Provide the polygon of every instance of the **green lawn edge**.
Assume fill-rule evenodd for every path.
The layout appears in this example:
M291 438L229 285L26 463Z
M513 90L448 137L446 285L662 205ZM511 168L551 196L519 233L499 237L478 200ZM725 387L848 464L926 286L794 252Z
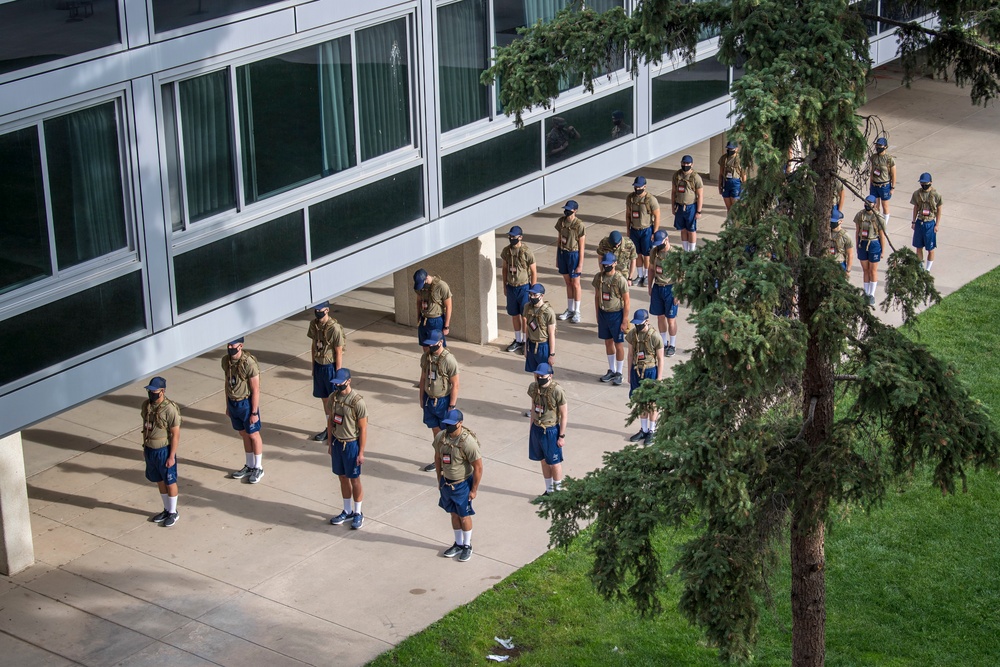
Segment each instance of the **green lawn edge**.
M969 475L969 492L945 497L921 475L907 488L889 496L883 506L871 512L847 511L830 525L827 540L827 664L831 666L985 666L1000 664L1000 478L993 470ZM512 637L520 652L503 665L637 666L652 665L718 665L717 655L677 611L679 583L664 591L664 614L642 619L628 602L602 600L588 579L592 556L581 539L569 549L547 552L463 606L369 663L372 667L500 664L486 660L488 653L502 653L493 637ZM996 422L1000 409L1000 375L996 356L1000 345L1000 269L995 269L966 285L923 313L909 334L955 365L974 398L986 404ZM787 665L791 661L787 557L774 589L775 609L764 611L754 665ZM687 537L683 532L661 536L669 564L672 549Z

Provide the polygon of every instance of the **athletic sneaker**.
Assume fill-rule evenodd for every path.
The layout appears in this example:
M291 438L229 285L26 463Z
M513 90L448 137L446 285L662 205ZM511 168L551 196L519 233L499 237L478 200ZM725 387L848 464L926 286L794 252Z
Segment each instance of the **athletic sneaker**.
M670 357L675 355L676 351L676 347L672 345L668 345L665 350L665 356Z
M332 525L340 525L344 523L353 518L354 514L353 512L342 511L341 513L336 516L331 518L328 522Z
M616 374L613 370L609 370L607 373L599 378L599 381L604 383L611 382L614 378Z
M363 526L364 518L362 513L354 513L352 519L351 524L351 528L355 530L359 529Z
M629 438L629 442L638 442L645 439L646 435L646 431L640 429L638 432Z
M581 315L580 311L576 311L572 314L571 318L571 322L574 323L580 323L581 319Z
M874 295L869 295L868 298L868 304L874 306L876 302Z
M622 373L617 373L617 371L611 381L614 386L621 386L623 381L623 377Z
M171 513L168 513L162 524L163 527L171 527L178 521L179 517L179 513L175 512Z
M156 523L160 523L164 522L169 515L170 514L167 510L163 510L163 511L151 517L150 521Z
M257 484L264 475L264 470L261 468L254 468L250 474L248 480L250 484Z
M565 311L557 316L557 320L564 321L570 318L574 313L574 311L568 308Z
M646 285L646 278L647 277L643 276L638 278L638 286L643 287L647 286Z
M461 547L462 551L458 558L458 562L466 562L471 559L473 550L471 545L464 545Z
M523 349L523 344L515 339L504 349L508 352L515 352L519 350L519 349Z
M443 557L448 558L452 558L460 554L463 550L463 546L455 543L442 553Z
M646 431L645 437L643 443L645 445L651 445L653 442L654 435L652 431L648 431L647 433Z
M246 477L252 473L254 469L246 465L244 465L241 469L232 473L231 476L234 479L242 479Z
M435 471L436 467L435 463L432 462L423 467L423 471L429 472L431 471Z
M312 440L317 442L324 441L328 439L328 435L325 429L320 432L313 436L312 435Z

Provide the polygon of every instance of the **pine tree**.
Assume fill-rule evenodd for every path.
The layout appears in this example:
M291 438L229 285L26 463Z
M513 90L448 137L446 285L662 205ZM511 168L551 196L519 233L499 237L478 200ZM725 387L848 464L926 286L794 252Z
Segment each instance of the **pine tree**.
M725 660L748 660L756 640L760 600L766 597L780 548L790 548L793 664L801 667L825 664L825 527L832 511L845 502L872 507L918 466L929 465L942 492L953 493L970 469L999 464L1000 438L985 409L932 351L881 321L827 253L831 204L838 177L856 185L867 181L864 164L875 120L859 117L870 67L866 19L900 27L900 53L909 78L923 61L933 72L970 87L973 101L980 104L1000 95L1000 10L991 0L920 3L941 18L937 30L871 15L843 0L742 0L683 3L672 0L642 0L630 16L618 8L601 15L574 2L551 22L530 27L512 45L499 50L483 82L499 81L501 104L520 122L522 113L534 106L549 107L567 77L580 79L588 90L624 52L631 69L669 57L691 57L704 26L720 30L720 59L746 71L732 88L736 111L731 138L742 144L741 157L757 171L719 238L696 252L671 254L678 295L690 309L697 333L691 360L677 366L670 379L641 388L634 403L655 401L661 412L654 443L607 454L604 466L544 500L540 514L551 519L551 542L566 546L586 521L592 523L593 580L604 596L630 596L642 612L657 612L666 570L652 538L662 527L696 526L697 536L684 545L674 566L684 584L679 607L703 631ZM939 299L931 278L907 247L890 256L883 309L898 308L909 323L921 305ZM790 145L800 139L806 155L791 175L786 173Z

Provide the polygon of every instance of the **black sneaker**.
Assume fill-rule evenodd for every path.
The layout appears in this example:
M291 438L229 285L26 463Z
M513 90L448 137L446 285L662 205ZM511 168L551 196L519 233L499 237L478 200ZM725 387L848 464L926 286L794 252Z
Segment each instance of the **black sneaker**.
M463 549L462 545L457 545L459 544L455 543L442 553L443 557L448 558L452 558L462 553Z
M646 286L646 278L647 277L643 276L638 278L638 286L642 287Z
M676 352L676 348L672 345L668 345L665 350L665 356L669 357L674 356Z
M614 378L616 374L613 370L609 370L605 375L599 378L599 381L603 383L611 382Z
M242 479L246 477L252 473L254 469L249 466L245 465L239 470L230 474L233 479Z
M471 559L473 551L472 545L464 545L460 548L462 549L461 553L458 557L458 562L466 562Z
M640 440L644 440L646 436L646 432L640 429L636 434L632 435L629 439L630 442L639 442Z
M623 381L623 377L622 373L616 372L613 377L611 381L612 385L617 386L621 386Z
M157 514L150 518L150 521L156 523L163 523L170 514L167 510L163 510L163 511Z
M313 436L312 435L312 440L317 442L324 441L328 439L328 434L325 429L320 432Z
M429 472L431 471L435 471L436 468L435 463L432 462L423 467L423 471Z
M651 431L646 432L644 439L643 444L647 446L653 444L654 433Z
M178 521L179 517L179 512L172 512L174 513L169 513L161 525L168 528L173 526Z
M521 343L515 340L514 340L504 349L508 352L516 352L521 345Z

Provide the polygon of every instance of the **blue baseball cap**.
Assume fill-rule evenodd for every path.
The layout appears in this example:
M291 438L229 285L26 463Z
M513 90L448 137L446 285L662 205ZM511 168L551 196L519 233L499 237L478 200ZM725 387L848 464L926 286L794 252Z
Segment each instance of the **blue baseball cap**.
M564 206L564 210L575 211L579 209L579 204L574 200L568 200Z
M539 283L534 283L536 284L531 285L528 291L531 294L545 294L545 289L543 285Z
M422 344L426 346L434 346L441 342L444 338L442 329L435 329L428 332L428 338L424 340L423 339Z
M643 176L637 176L632 184L634 188L641 187L645 186L647 181Z
M616 246L622 242L622 235L619 231L615 230L610 233L608 237L612 245Z
M148 391L157 391L165 389L166 385L166 379L160 376L156 376L151 379L149 383L144 389Z
M615 120L620 120L624 119L624 113L620 110L615 110L612 114L612 118Z
M614 253L608 252L604 254L601 263L603 265L613 265L617 262Z
M244 337L240 337L238 338L233 340L228 343L229 347L230 346L238 344L243 344L244 342Z
M460 410L454 409L448 411L440 423L444 425L455 425L464 420L464 415Z
M652 241L654 246L658 246L663 244L667 241L668 236L667 232L663 230L659 230L653 234Z
M508 237L513 237L522 236L523 234L522 230L520 226L514 225L508 233Z
M332 380L334 384L342 384L351 378L351 374L349 369L341 367L336 373Z
M876 146L887 146L888 144L887 139L883 137L880 137L874 142Z
M330 304L329 301L325 301L318 303L314 306L313 307L314 310L319 310L325 308L330 308Z
M920 183L928 183L932 182L932 178L930 173L925 172L920 175L919 180Z
M643 309L640 309L635 312L631 321L634 324L640 324L645 322L649 319L649 314L647 310Z
M549 375L553 374L553 370L551 366L547 363L543 362L544 363L539 363L534 372L537 375Z
M413 276L414 282L414 290L419 291L423 287L428 276L427 272L421 268L416 271Z
M735 149L739 147L738 144L735 143L731 141L727 143L726 148L728 150L730 150Z
M844 214L836 207L834 207L831 213L830 223L831 229L835 228L840 225L840 221L844 218Z
M693 159L692 156L688 155L684 155L681 160L681 164L693 163Z
M868 203L872 203L872 204L876 203L877 199L874 195L869 195L867 196L866 196L864 201Z

